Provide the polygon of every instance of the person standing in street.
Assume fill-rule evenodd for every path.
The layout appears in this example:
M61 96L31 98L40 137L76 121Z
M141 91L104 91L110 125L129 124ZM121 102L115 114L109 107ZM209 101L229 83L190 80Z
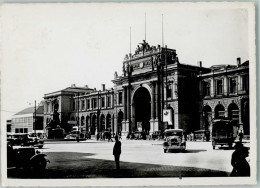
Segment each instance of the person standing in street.
M239 135L239 140L242 144L243 135L244 135L242 131L243 130L240 130Z
M117 170L121 169L120 168L120 163L119 163L121 151L121 142L119 140L117 134L115 137L115 142L113 150L113 154L115 159L116 167Z

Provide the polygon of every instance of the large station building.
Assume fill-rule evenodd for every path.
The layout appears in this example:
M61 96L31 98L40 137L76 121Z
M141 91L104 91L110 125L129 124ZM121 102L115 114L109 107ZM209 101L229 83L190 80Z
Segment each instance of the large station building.
M93 135L97 132L101 132L105 130L110 130L113 132L120 132L124 135L131 131L141 130L150 133L168 128L181 128L189 132L202 129L211 130L211 119L224 117L236 120L239 128L243 130L245 134L249 134L249 61L242 63L239 57L236 65L218 65L206 68L202 66L202 62L198 62L197 66L180 63L175 49L159 46L150 46L145 40L140 46L138 45L134 54L127 54L122 63L123 71L121 75L115 72L113 82L113 88L106 89L102 83L102 90L93 89L86 87L78 87L74 85L60 91L49 93L44 95L44 128L54 128L58 125L69 132L73 126L78 126L81 131L88 131Z

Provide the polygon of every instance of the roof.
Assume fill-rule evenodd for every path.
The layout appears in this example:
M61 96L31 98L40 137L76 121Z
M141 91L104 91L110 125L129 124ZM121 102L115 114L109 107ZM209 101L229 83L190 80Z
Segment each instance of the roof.
M28 107L30 108L25 108L25 109L13 115L20 115L29 114L33 114L35 111L35 107ZM38 106L36 112L36 114L43 114L44 110L44 107L42 106Z

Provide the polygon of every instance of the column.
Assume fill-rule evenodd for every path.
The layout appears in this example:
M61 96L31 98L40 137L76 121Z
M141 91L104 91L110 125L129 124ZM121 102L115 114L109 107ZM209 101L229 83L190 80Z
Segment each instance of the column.
M210 91L211 89L210 93L211 97L214 97L215 88L214 79L212 76L211 80L211 84Z
M153 120L155 116L155 108L154 110L155 106L155 89L154 82L151 82L152 88L151 104L151 119Z
M224 78L224 79L223 83L224 81L223 86L223 93L225 96L228 95L229 91L229 80L226 75Z
M130 87L132 86L128 86L127 89L127 116L128 126L126 128L127 131L133 130L131 128L131 98L130 94L131 96Z

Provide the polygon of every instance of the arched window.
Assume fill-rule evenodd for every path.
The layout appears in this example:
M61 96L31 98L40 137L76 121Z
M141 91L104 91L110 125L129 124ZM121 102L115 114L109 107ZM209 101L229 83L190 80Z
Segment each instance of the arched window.
M225 110L223 106L224 105L218 104L215 108L215 118L217 119L226 117L225 116Z

